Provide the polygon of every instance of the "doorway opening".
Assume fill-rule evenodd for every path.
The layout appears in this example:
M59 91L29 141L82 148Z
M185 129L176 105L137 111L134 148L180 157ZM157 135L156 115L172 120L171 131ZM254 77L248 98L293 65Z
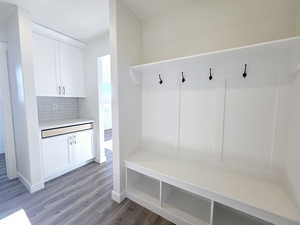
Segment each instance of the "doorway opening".
M112 96L111 73L111 60L110 55L106 55L98 58L98 66L99 88L99 101L100 113L99 117L100 137L100 161L103 162L112 160L112 150L113 152L112 143L112 131L113 133L112 126Z

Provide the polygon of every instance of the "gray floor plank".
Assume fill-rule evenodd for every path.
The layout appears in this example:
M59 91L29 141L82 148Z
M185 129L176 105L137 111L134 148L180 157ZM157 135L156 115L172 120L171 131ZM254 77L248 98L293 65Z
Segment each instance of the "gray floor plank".
M173 224L133 202L127 199L120 204L113 202L111 198L112 184L112 163L108 162L100 165L96 163L91 163L56 179L46 183L45 189L34 194L30 194L18 179L14 180L9 180L6 176L5 160L4 155L0 155L0 219L20 209L24 209L32 225L171 225Z

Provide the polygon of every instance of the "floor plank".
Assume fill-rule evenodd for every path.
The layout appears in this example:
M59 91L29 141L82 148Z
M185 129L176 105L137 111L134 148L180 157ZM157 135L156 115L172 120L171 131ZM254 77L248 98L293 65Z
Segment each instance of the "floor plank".
M108 162L101 165L95 163L91 163L56 179L46 183L45 189L34 194L30 194L20 182L18 179L12 180L8 180L6 176L5 161L4 155L0 155L0 219L8 215L21 209L24 209L32 225L173 225L159 216L131 201L127 199L120 204L115 203L111 200L112 182L112 163Z

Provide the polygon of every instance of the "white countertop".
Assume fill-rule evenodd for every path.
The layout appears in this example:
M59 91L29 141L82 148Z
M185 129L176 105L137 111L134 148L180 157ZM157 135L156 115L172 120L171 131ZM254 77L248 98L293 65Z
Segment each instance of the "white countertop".
M88 123L92 123L95 121L88 119L75 119L71 120L55 121L40 122L40 125L39 123L40 130L43 130L56 128L68 126L83 124Z

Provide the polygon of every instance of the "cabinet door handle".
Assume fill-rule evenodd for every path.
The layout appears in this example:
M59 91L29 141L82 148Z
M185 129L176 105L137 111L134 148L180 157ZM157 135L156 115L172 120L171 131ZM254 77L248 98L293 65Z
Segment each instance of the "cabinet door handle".
M73 145L72 141L72 137L70 135L68 139L69 139L68 157L69 164L71 161L71 154L72 150L71 152L72 148L72 144Z
M61 92L61 86L59 86L58 90L59 88L59 95L63 94Z
M75 135L74 138L74 144L77 144L77 139Z
M72 137L69 137L68 140L69 145L70 145L74 144L72 142Z
M65 86L63 86L63 94L65 97Z

